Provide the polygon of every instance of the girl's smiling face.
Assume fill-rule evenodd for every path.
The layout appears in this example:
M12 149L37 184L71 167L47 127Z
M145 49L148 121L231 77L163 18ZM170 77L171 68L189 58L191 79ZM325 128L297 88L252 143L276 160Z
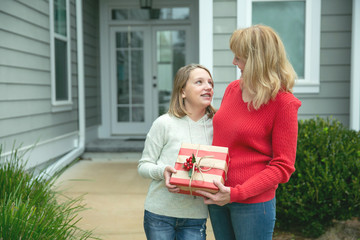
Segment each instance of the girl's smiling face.
M183 89L182 96L184 100L185 106L187 109L202 108L205 110L211 103L213 95L213 87L214 85L213 80L209 74L206 70L199 68L195 68L197 69L192 70L184 88Z

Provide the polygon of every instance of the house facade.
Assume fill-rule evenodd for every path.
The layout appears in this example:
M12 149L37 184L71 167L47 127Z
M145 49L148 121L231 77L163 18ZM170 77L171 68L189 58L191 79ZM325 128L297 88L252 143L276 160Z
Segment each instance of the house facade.
M331 116L341 121L344 125L356 130L360 130L360 69L360 34L360 0L303 0L299 1L237 0L154 0L150 1L130 0L3 0L0 4L0 141L3 155L8 155L14 145L21 145L21 149L28 150L28 168L51 162L49 173L59 170L84 152L86 143L98 139L109 139L144 138L154 119L166 111L171 92L173 77L179 67L189 63L201 63L212 71L215 84L214 106L219 108L224 90L230 82L239 78L239 72L232 64L233 55L229 48L229 38L235 29L261 23L272 26L282 37L290 59L299 77L293 92L303 103L299 111L299 119Z

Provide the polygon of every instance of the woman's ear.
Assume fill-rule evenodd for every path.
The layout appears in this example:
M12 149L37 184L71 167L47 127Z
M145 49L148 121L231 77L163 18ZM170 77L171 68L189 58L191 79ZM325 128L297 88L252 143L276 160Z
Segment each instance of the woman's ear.
M185 92L183 88L181 91L182 98L186 98Z

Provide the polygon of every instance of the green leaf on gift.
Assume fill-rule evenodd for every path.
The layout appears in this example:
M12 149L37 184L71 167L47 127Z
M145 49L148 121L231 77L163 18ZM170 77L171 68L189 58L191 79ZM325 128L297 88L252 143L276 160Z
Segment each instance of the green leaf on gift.
M192 175L192 171L193 171L191 168L188 172L189 176L190 179Z

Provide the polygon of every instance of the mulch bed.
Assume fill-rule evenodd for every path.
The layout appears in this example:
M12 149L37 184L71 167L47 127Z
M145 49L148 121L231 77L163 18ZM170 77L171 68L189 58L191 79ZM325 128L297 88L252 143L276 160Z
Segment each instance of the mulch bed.
M323 235L318 238L315 239L318 240L360 240L360 223L359 219L355 218L350 220L344 221L334 221L334 226L329 229ZM273 240L314 240L314 238L307 238L300 236L302 235L287 232L283 232L278 230L275 230L273 238Z

